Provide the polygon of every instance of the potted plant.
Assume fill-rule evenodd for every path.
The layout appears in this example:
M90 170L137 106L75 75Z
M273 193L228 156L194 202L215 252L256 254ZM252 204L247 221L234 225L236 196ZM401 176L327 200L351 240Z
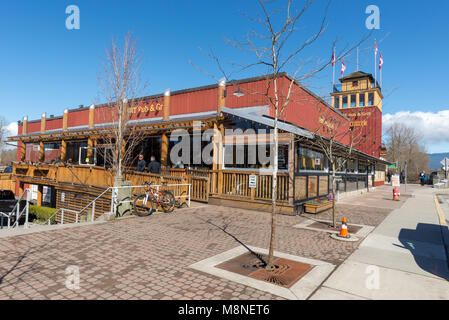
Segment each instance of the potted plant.
M326 197L319 197L313 200L307 201L304 205L304 212L309 213L313 213L315 214L329 209L332 208L333 203L333 199L331 194Z

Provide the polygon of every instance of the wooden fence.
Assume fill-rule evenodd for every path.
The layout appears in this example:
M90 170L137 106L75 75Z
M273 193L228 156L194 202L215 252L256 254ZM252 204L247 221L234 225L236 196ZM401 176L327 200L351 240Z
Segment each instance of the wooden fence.
M12 179L12 175L8 173L1 173L0 176L0 189L9 190L15 191L15 183Z
M272 175L265 175L257 172L245 171L220 171L218 174L218 190L217 194L222 195L232 195L247 198L254 200L264 200L271 201L272 197L272 188L273 182ZM278 173L277 178L277 201L288 201L289 197L289 178L288 173ZM249 176L256 175L256 188L249 188Z
M272 187L272 174L263 174L259 172L249 171L193 169L168 169L163 171L159 175L132 171L125 171L124 180L130 181L131 185L140 185L150 181L154 184L191 184L191 199L195 201L208 202L210 194L221 195L256 200L271 201ZM33 183L46 185L57 184L66 184L92 187L105 189L113 185L114 180L113 173L101 167L50 165L25 165L21 164L13 166L13 176L26 180L33 179ZM289 199L289 173L279 172L277 182L277 200L286 203ZM177 187L173 189L175 196L187 195L188 187ZM256 175L256 188L249 188L249 179L250 175Z

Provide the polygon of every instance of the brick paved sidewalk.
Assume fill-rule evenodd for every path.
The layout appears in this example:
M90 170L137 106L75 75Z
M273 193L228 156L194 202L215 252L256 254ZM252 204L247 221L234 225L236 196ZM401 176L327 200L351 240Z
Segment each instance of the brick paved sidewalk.
M260 212L216 206L205 206L180 211L170 214L161 214L143 218L134 217L105 223L17 236L2 239L2 249L0 253L0 299L281 299L268 293L190 269L189 265L238 246L236 241L209 223L208 219L216 225L227 226L226 230L248 245L268 248L270 214ZM326 233L292 227L306 218L297 216L278 216L278 236L276 250L286 253L340 264L355 250L359 243L332 241ZM78 266L80 273L80 289L72 291L66 288L66 268L71 265ZM359 206L359 215L369 215Z

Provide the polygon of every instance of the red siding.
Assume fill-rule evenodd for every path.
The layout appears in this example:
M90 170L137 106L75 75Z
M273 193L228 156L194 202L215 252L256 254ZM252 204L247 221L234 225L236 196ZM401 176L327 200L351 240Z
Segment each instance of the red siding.
M39 121L34 122L34 121L32 122L28 122L27 127L27 131L28 133L39 132L41 131L41 122Z
M68 127L74 127L79 126L88 125L89 110L87 109L83 109L85 110L73 111L68 113ZM62 127L62 121L61 123L61 129Z
M192 113L208 111L212 111L217 109L218 101L218 88L217 88L203 90L172 95L170 98L170 114L172 115Z
M348 120L327 106L305 90L300 87L294 87L291 94L290 101L280 117L281 120L288 121L293 123L312 132L329 137L328 133L322 131L323 124L319 122L320 117L327 119L332 118L340 121L340 125L338 127L338 131L335 135L335 139L342 143L347 144L350 142L349 137L346 133L348 130ZM288 87L290 82L287 78L283 78L281 82L280 91L282 96L286 98L288 91ZM272 111L272 115L274 115L274 111Z
M332 118L340 122L338 140L345 144L349 144L351 135L347 134L349 127L349 121L326 105L321 101L301 87L294 86L290 102L280 117L281 120L287 121L313 132L328 136L328 133L322 131L323 124L318 120L322 117L326 119ZM175 115L211 111L216 110L218 101L218 87L213 87L195 91L176 94L176 91L170 98L170 114ZM226 106L230 108L257 106L269 104L263 94L266 90L266 81L265 79L250 82L227 86ZM375 107L366 107L362 109L371 114L367 120L369 125L364 129L370 138L357 148L366 153L379 157L380 155L382 116L381 112ZM143 118L162 117L163 97L142 101L132 116L132 119ZM73 127L87 125L89 120L89 109L75 110L68 113L68 128ZM106 107L96 107L95 112L95 124L115 121L117 117L112 115L110 110ZM281 97L286 95L290 82L288 78L284 77L278 79L279 91ZM62 119L47 119L46 130L61 129L63 121ZM40 121L28 123L28 133L40 132ZM241 97L237 97L232 94L239 88L245 94ZM342 113L348 114L359 108L341 110ZM16 159L20 160L20 148L18 148ZM273 106L269 115L274 116ZM273 85L269 94L273 94ZM19 126L20 134L23 127Z
M362 143L360 137L356 138L357 149L365 153L378 158L380 157L380 151L382 135L382 113L376 106L369 107L362 107L354 108L342 109L342 112L350 118L354 122L366 121L366 126L356 126L355 129L359 131L355 134L359 136L367 135L365 140L364 138Z
M56 119L47 119L46 122L46 130L53 130L62 128L62 119L58 119L60 118Z

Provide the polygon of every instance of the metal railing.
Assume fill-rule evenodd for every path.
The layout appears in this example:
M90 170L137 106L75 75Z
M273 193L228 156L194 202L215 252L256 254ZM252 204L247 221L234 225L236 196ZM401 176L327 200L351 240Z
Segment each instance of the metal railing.
M45 224L50 225L53 218L54 218L59 212L61 216L60 220L60 224L64 224L64 217L65 213L70 213L75 214L75 223L81 222L81 217L85 214L87 214L87 209L91 206L91 222L95 222L95 211L96 201L106 194L109 191L111 191L111 209L110 214L115 214L117 207L120 203L131 202L131 200L118 200L118 189L137 188L147 188L149 185L139 185L137 186L132 186L110 187L105 190L98 196L82 209L78 211L70 209L62 208L55 211L48 219ZM187 198L186 201L189 208L191 205L191 184L165 184L161 185L151 185L151 188L155 188L158 193L160 188L173 187L179 187L188 186L188 193L186 196L184 195L173 196L177 199L185 197ZM156 212L158 209L156 207Z
M50 225L53 218L54 217L60 212L61 216L60 224L63 224L64 214L66 212L68 212L75 213L76 217L76 222L74 223L78 223L78 218L81 218L82 213L83 213L92 205L92 209L91 213L92 213L91 221L92 223L95 219L95 202L105 194L111 189L114 187L109 187L82 209L79 211L63 208L61 208L54 212L49 218L46 222L46 224Z
M0 228L3 228L3 218L7 217L7 229L18 227L20 219L25 212L25 216L24 229L29 227L28 219L29 221L29 204L31 196L31 190L27 187L17 201L15 205L9 214L0 211L1 220L0 221ZM20 204L26 194L26 204L24 208L20 209ZM15 220L11 227L11 221L14 216Z

